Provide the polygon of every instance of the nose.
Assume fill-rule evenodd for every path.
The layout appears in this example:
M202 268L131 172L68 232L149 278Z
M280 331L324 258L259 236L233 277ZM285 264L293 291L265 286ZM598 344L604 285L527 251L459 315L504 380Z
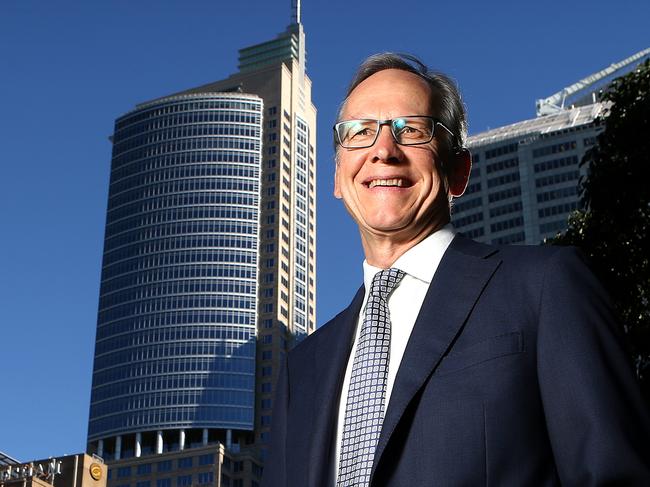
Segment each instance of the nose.
M377 139L372 147L373 151L372 162L378 162L395 163L401 161L403 153L399 144L397 144L394 138L389 125L385 124L380 126Z

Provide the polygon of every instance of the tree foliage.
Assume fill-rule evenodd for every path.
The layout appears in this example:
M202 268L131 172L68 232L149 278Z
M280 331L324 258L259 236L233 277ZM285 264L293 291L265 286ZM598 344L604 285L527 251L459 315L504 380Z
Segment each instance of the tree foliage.
M615 80L603 96L603 101L612 102L605 115L598 122L604 124L604 129L598 136L597 144L585 154L581 164L587 165L587 174L580 186L580 196L583 209L572 214L566 232L554 238L550 243L577 246L591 259L593 269L610 293L625 334L636 370L646 397L650 398L650 96L650 61L646 61L632 72Z

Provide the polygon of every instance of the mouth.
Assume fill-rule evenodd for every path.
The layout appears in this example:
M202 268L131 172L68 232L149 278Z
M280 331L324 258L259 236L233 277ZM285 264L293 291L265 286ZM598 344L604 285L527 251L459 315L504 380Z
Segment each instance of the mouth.
M407 179L403 178L386 178L376 179L372 178L364 182L364 185L370 189L377 187L396 187L398 188L409 187L413 184Z

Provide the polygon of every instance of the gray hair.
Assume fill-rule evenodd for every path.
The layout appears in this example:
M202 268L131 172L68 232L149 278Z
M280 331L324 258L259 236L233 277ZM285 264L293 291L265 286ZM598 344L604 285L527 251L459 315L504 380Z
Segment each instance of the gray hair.
M442 136L438 139L444 142L444 150L441 154L444 168L455 160L454 155L464 148L467 135L466 111L456 84L452 79L443 73L432 71L416 57L408 54L386 52L369 56L359 67L349 86L345 97L338 111L337 122L341 120L346 103L352 92L359 84L377 72L388 69L397 69L413 73L425 81L430 88L432 97L431 115L435 117L454 133L455 138L442 129L438 133ZM335 151L338 160L338 147L335 139Z

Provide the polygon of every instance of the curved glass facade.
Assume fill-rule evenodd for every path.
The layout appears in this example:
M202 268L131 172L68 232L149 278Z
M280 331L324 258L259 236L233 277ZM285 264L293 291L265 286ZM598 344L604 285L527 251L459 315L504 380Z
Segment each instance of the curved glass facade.
M262 98L239 93L207 93L164 98L142 105L118 119L115 126L91 400L88 439L92 441L129 433L170 429L199 428L252 431L254 424L256 339L262 115Z

